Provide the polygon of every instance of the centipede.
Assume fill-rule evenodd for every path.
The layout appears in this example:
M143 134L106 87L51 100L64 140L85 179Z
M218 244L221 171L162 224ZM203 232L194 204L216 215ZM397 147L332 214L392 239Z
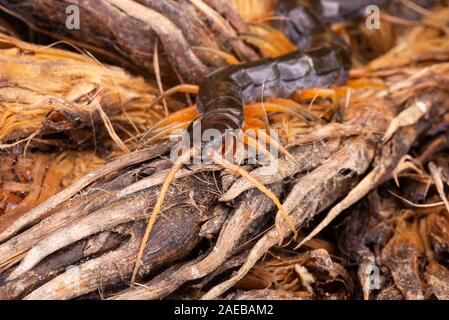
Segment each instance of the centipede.
M197 93L196 104L197 117L189 126L189 134L199 127L200 134L210 129L217 130L221 135L203 143L198 147L193 147L179 156L169 172L160 189L157 201L149 218L137 257L131 283L135 282L140 263L153 226L160 211L166 193L178 170L195 155L202 154L210 158L223 168L241 175L247 179L258 189L273 200L282 215L294 233L294 227L278 198L267 188L239 166L228 161L217 151L217 146L222 146L226 132L242 128L244 120L244 106L248 103L257 102L269 97L288 98L299 90L318 87L329 88L346 84L352 64L350 49L343 39L330 29L329 23L343 20L359 18L368 4L383 5L388 1L384 0L351 1L347 0L323 0L306 3L296 0L280 1L275 11L275 16L284 18L274 21L272 25L283 33L298 49L274 58L266 58L251 62L235 64L214 71L201 82L198 90L187 85L187 92ZM288 150L277 144L280 151L289 157ZM277 143L267 135L262 137L270 143ZM201 152L208 149L211 152Z

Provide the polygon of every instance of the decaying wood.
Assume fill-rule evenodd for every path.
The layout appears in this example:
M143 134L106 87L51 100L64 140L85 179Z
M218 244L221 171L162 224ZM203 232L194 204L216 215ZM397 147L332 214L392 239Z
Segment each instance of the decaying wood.
M115 233L108 231L94 236L88 240L84 240L68 247L62 254L51 257L40 264L31 271L27 272L13 281L9 282L0 289L0 299L18 299L26 295L26 293L44 283L56 275L62 272L73 264L77 263L78 261L93 255L99 255L115 249L120 245L122 234L118 232ZM97 247L92 249L91 244L95 241L101 241ZM71 267L77 267L74 265ZM122 230L117 230L121 232Z
M0 34L0 98L2 102L0 109L0 150L12 147L21 142L23 146L38 137L43 144L58 145L65 143L74 147L100 143L106 132L115 134L117 125L127 129L137 135L142 130L147 129L161 118L161 106L149 107L157 94L156 90L145 82L142 77L134 77L119 67L105 66L90 56L32 44ZM105 121L105 115L111 123L106 131L98 126ZM127 148L120 140L115 139L126 152Z
M156 188L132 194L121 201L115 201L111 198L112 203L104 208L94 209L88 216L82 216L53 232L42 237L33 248L37 252L41 252L46 255L60 247L64 247L83 239L87 235L114 229L123 224L128 225L127 229L128 237L118 248L81 264L64 272L29 294L27 298L47 298L51 296L57 299L74 297L94 291L101 288L115 285L119 283L124 284L128 281L133 268L133 264L144 226L142 219L145 219L148 208L154 205ZM171 205L164 213L162 218L156 223L154 232L150 238L139 274L143 276L170 262L180 259L192 249L198 241L201 222L207 219L207 206L216 195L207 191L201 184L210 185L212 181L202 181L188 177L191 183L182 183L170 189L170 193L172 198ZM27 273L35 272L33 268L37 263L33 262L24 268L20 268L9 275L11 281L20 281ZM191 190L197 188L204 190L201 194L196 193L195 198L190 198ZM77 287L75 281L78 274L82 274L81 287ZM36 261L35 256L30 250L25 256L25 266L27 257ZM97 225L98 218L108 222L108 224ZM67 237L69 230L73 230L71 237ZM111 219L115 215L117 219ZM46 225L44 223L36 226ZM49 218L58 217L55 215ZM81 202L86 201L81 198ZM103 191L108 192L107 188ZM111 209L115 206L116 210Z
M119 0L91 0L87 1L71 0L58 1L52 0L39 1L29 0L18 2L6 0L0 2L0 8L22 20L35 30L41 31L60 39L70 39L80 46L100 53L113 60L118 61L116 56L128 59L142 71L152 72L152 60L153 48L157 39L161 41L163 52L160 56L161 69L164 80L170 79L177 81L173 69L185 82L198 83L211 70L224 65L224 60L215 54L196 47L213 49L228 52L243 60L257 59L257 54L248 46L237 38L237 32L248 26L228 7L217 7L227 16L223 17L203 1L195 1ZM78 5L80 13L80 29L65 28L67 16L66 8L71 5ZM232 14L231 24L225 19Z
M88 185L107 174L115 171L132 164L141 162L152 158L161 154L161 151L166 151L169 145L161 145L155 149L137 151L133 155L116 159L105 166L101 167L85 176L81 179L60 193L52 197L45 202L35 208L26 215L21 218L16 220L5 228L0 235L0 239L4 240L11 236L22 228L28 225L39 221L46 213L74 195Z
M162 106L150 107L157 91L143 80L115 67L101 64L90 56L29 44L4 35L0 36L0 81L1 120L0 140L2 144L0 188L0 299L68 299L89 296L111 299L212 298L241 299L448 299L449 219L447 193L449 182L448 140L449 115L448 41L444 36L449 10L442 9L432 22L417 23L392 50L353 73L345 98L336 93L332 98L296 96L295 106L302 108L309 104L308 112L314 117L312 124L280 113L266 118L279 131L291 157L280 156L277 171L268 166L243 164L244 169L282 201L282 206L300 234L296 237L279 208L246 179L215 165L185 165L178 173L144 249L136 285L129 286L149 215L172 163L168 158L172 142L138 145L138 140L161 116ZM137 66L150 69L156 41L163 50L159 54L163 81L174 80L173 70L183 81L198 82L207 72L225 64L221 51L246 61L258 57L254 50L237 37L238 33L251 31L229 2L214 0L155 1L151 0L21 1L0 0L0 8L18 17L37 30L48 30L65 23L65 7L70 4L80 5L83 28L76 32L61 27L51 34L62 39L71 38L115 61L125 58ZM99 163L70 176L72 166L59 165L50 147L74 148L98 146L88 141L93 128L112 138L114 145L100 141ZM67 183L55 177L58 165ZM33 72L46 75L40 84ZM36 112L31 119L22 110ZM372 271L378 272L374 288ZM166 104L175 110L179 102ZM31 146L30 155L22 154Z
M223 264L232 252L240 239L252 223L259 220L268 212L273 208L273 203L257 190L252 190L242 199L242 203L228 219L222 229L216 244L212 250L212 252L199 262L181 268L173 274L168 274L166 278L162 279L157 278L146 284L144 289L131 290L122 296L116 296L115 299L120 298L143 299L155 299L160 298L170 293L185 282L201 278L212 272ZM280 187L278 184L275 189L279 195Z

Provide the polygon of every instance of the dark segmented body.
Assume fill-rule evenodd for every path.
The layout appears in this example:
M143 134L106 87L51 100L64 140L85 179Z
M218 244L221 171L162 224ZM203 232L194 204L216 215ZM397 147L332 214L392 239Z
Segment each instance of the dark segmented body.
M243 119L243 104L271 97L290 97L296 90L313 87L328 87L332 85L343 85L346 81L351 64L347 52L337 44L307 51L295 51L275 59L269 58L249 63L227 67L211 74L201 85L197 101L197 107L203 118L202 130L214 128L222 132L226 129L236 129L241 127Z
M263 98L274 97L290 97L296 90L314 87L329 87L335 85L342 85L347 81L349 68L351 67L350 56L344 42L323 24L317 14L307 6L302 5L295 1L282 1L279 8L289 19L294 24L287 24L282 29L290 39L301 49L273 59L269 58L253 62L226 67L211 74L200 85L200 89L197 99L197 108L202 118L201 129L202 133L208 129L216 129L223 133L228 129L237 129L242 126L243 118L243 107L245 103L258 101ZM355 7L351 7L347 10L353 11Z

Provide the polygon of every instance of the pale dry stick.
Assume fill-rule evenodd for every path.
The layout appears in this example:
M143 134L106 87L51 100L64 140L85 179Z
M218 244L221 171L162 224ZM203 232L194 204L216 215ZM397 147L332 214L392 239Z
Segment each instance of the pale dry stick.
M118 296L114 299L127 299L131 297L138 299L159 299L172 292L184 283L190 281L201 278L213 272L222 265L227 258L231 256L242 236L250 224L271 210L274 206L270 199L267 199L264 194L260 193L251 192L247 194L233 214L227 219L221 231L217 241L212 250L200 259L195 259L195 263L188 263L175 272L169 271L163 273L145 284L146 290L142 292L141 288L130 288L127 293ZM280 194L281 188L280 183L274 187L276 193Z
M130 194L138 192L144 189L147 189L154 186L163 184L168 174L171 169L167 169L151 176L143 179L121 190L116 193L116 198L119 199L124 197ZM217 166L213 165L208 165L206 166L192 166L188 169L181 169L176 173L174 178L177 179L182 178L201 172L213 171L217 170Z
M117 266L129 260L129 251L133 251L133 247L129 244L102 255L99 257L85 262L78 267L68 269L63 273L57 276L36 289L23 298L25 300L39 300L52 299L65 300L72 299L84 294L97 290L102 282L101 278L106 277L110 274L116 273ZM118 278L123 276L121 275L114 275ZM101 272L101 276L96 275Z
M395 197L399 199L408 205L418 208L433 208L443 206L445 206L445 202L444 201L433 203L429 203L423 204L415 203L397 194L390 190L388 190L389 193Z
M103 204L108 202L114 197L114 193L118 188L131 183L134 179L136 171L132 170L121 176L103 185L101 189L95 188L91 188L88 193L83 194L76 198L66 207L45 218L39 223L22 232L0 245L0 261L6 261L11 257L24 250L28 250L45 237L59 229L92 212Z
M51 254L58 250L89 236L109 229L121 224L144 217L143 210L147 201L147 195L141 195L132 199L132 201L126 201L126 198L122 201L98 210L80 219L75 222L64 227L49 235L38 243L28 252L23 260L20 264L9 276L7 280L10 281L20 276L27 271L31 270L35 265ZM128 203L125 211L123 204ZM98 221L104 221L99 225Z
M434 180L435 184L436 187L440 197L443 201L446 207L446 209L449 215L449 202L445 193L444 189L444 185L441 176L441 168L437 167L433 162L429 162L429 169Z
M140 284L139 286L136 282L136 286L126 289L126 290L115 295L113 295L107 298L109 300L150 300L154 297L162 297L166 292L175 291L178 287L178 283L175 281L165 282L168 277L169 279L171 275L175 274L182 268L187 268L202 259L204 255L200 255L200 256L186 263L179 263L172 266L167 269L155 277L153 281L161 284L156 288L152 288L151 292L148 284Z
M140 247L136 260L135 266L131 280L132 286L135 282L140 263L150 234L159 213L167 191L176 174L185 163L190 160L191 157L198 155L201 151L201 149L193 147L179 157L169 172L161 188L156 204L151 213ZM249 174L248 172L237 165L235 165L225 159L217 152L210 147L211 156L209 157L224 168L239 174L247 179L257 188L271 199L275 203L282 215L286 220L288 224L292 229L296 236L297 233L292 222L283 208L277 196Z
M23 228L39 220L50 210L54 208L70 198L84 188L97 180L112 172L114 172L124 167L149 160L168 150L170 144L161 144L161 145L148 149L141 150L115 159L106 165L94 170L83 177L69 187L48 199L29 212L13 222L11 225L0 233L0 241L5 240Z
M15 300L19 299L31 289L36 287L55 275L84 258L97 254L113 250L118 243L119 236L112 235L111 231L107 231L95 235L88 240L77 242L59 254L48 258L45 262L18 278L12 281L7 282L0 287L0 300Z
M341 171L349 169L359 175L365 171L374 155L374 150L369 143L363 143L364 139L360 139L345 147L333 155L333 157L308 174L299 179L287 197L283 204L292 219L297 227L309 220L315 215L322 211L347 192L356 178L357 177L339 174ZM256 244L251 250L243 266L229 279L214 287L201 298L203 299L215 299L236 284L256 263L269 249L278 243L279 239L278 230L272 229L265 234ZM288 234L289 230L286 224L282 223L283 233Z
M405 109L398 115L394 118L392 120L384 136L383 141L388 141L397 130L402 127L407 126L413 125L429 112L431 105L430 101L424 100L416 100L412 105Z
M421 125L419 129L412 126L407 127L403 127L394 134L392 143L393 147L393 155L391 149L391 145L386 145L384 154L382 154L379 162L371 172L352 190L348 194L344 199L332 208L326 216L312 232L308 236L303 239L295 249L297 249L305 243L313 238L335 219L340 213L361 199L376 187L390 178L394 170L404 154L407 154L413 143L417 138L419 134L425 127Z
M348 208L367 194L372 190L378 180L373 170L340 202L332 208L326 216L315 229L304 238L294 249L296 250L314 237L330 223L344 210Z
M403 4L411 9L416 12L420 14L429 18L435 18L436 16L437 15L433 12L419 5L408 0L400 0Z
M301 145L310 143L317 142L331 138L338 138L354 136L370 132L366 129L356 125L345 124L335 123L331 123L320 127L316 127L312 132L303 133L296 136L292 142L286 147L289 147L295 145Z
M293 153L299 166L295 165L290 159L280 159L279 162L280 171L289 177L301 172L309 171L314 169L321 164L340 148L339 143L328 143L327 145L319 144L316 145L312 144L300 147ZM282 181L285 177L279 174L279 172L273 172L272 168L266 166L262 166L250 172L251 175L256 178L265 185ZM241 178L233 183L233 184L220 199L220 201L226 202L234 199L244 192L252 188L254 186L244 178Z

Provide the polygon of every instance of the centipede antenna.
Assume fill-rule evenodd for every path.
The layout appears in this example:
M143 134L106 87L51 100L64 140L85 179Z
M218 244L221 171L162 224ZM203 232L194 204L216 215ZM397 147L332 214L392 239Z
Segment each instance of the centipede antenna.
M419 5L408 0L400 0L404 5L408 7L412 10L427 17L434 17L437 15L431 11Z
M160 127L163 130L168 127L172 128L173 126L177 126L176 122L182 122L180 123L190 122L196 117L197 113L196 105L191 107L185 108L175 112L164 118L158 122L151 128L140 137L141 142L156 131L157 133L161 131L157 131ZM180 126L181 128L184 126Z
M270 135L265 133L263 130L257 130L257 135L262 139L268 144L272 145L288 158L299 167L300 165L290 152L284 147L275 139L272 139ZM251 132L246 134L251 135Z
M179 129L186 129L191 121L183 121L185 122L175 123L170 125L162 128L158 131L154 131L150 132L155 134L151 135L147 140L144 141L142 139L139 145L141 147L145 145L147 145L156 140L164 138L172 132L173 132Z
M131 280L131 285L135 284L136 277L140 266L144 251L148 241L151 232L156 221L156 219L161 210L161 207L164 200L169 187L171 183L174 179L176 174L181 168L199 149L191 148L177 159L173 166L168 173L162 185L155 205L149 218L147 226L140 245L135 264Z
M153 102L150 106L150 108L151 108L158 104L161 100L170 96L176 93L185 93L198 94L200 88L196 85L186 84L181 84L167 90L159 95Z
M312 122L319 122L320 119L315 115L300 104L290 99L274 98L273 98L269 100L271 103L284 107L293 108L294 112L294 114L304 118L304 120L309 126L313 126Z
M256 188L263 193L273 201L277 207L281 215L285 220L292 231L296 238L297 234L297 231L293 222L284 208L276 195L250 174L250 173L239 166L232 163L225 159L215 150L211 149L211 157L214 161L225 169L240 175L249 181ZM276 229L280 230L278 224Z
M239 136L239 139L244 143L253 148L257 151L259 150L266 158L270 159L270 161L275 161L274 157L270 152L270 151L251 136L247 134L243 134Z

